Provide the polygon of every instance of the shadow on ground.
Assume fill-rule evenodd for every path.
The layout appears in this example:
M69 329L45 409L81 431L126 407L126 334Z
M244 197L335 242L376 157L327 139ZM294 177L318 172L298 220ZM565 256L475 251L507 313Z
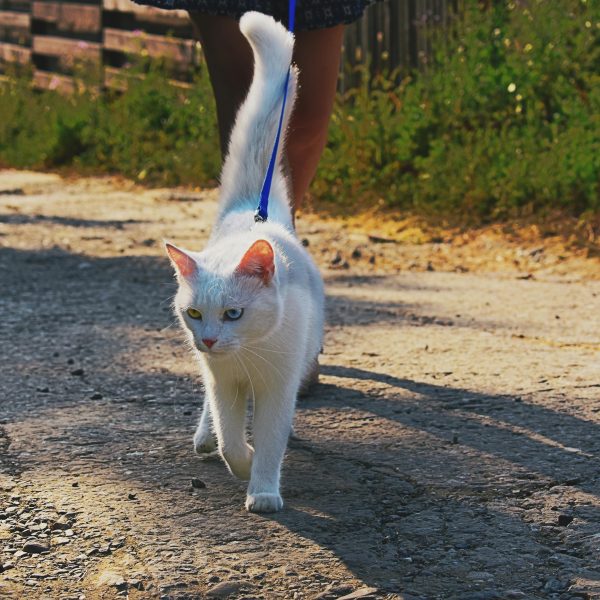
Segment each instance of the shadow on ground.
M76 477L84 473L115 494L130 489L143 496L132 516L116 503L110 510L128 522L147 554L160 537L157 526L168 532L170 542L184 554L190 545L210 553L211 565L198 567L195 583L167 562L155 565L162 578L181 579L184 588L205 590L216 564L231 564L231 539L258 541L263 553L256 564L295 571L276 580L281 589L302 577L340 582L339 560L359 581L391 592L408 592L419 596L469 599L500 598L515 588L527 598L552 597L547 584L559 573L556 595L566 590L576 572L588 567L583 547L569 547L557 521L538 524L548 499L565 487L595 499L598 493L597 468L600 432L594 423L542 406L537 395L518 397L421 382L346 365L324 365L323 382L298 410L298 439L292 440L284 474L285 511L270 517L243 513L244 486L230 478L221 463L192 456L190 439L201 393L192 367L181 370L182 361L190 361L170 327L169 296L175 291L167 260L152 257L90 258L60 251L34 252L0 249L0 268L6 291L3 296L2 347L5 399L0 407L4 430L2 463L20 476ZM368 301L331 297L328 317L333 325L412 322L418 308L395 302ZM577 518L570 526L573 536L580 525L599 520L598 507L590 502L585 508L569 509ZM206 479L208 492L190 493L191 477ZM250 586L260 594L264 584L257 578ZM369 283L385 286L385 279L373 279ZM548 557L561 554L560 565ZM438 324L435 316L421 325Z

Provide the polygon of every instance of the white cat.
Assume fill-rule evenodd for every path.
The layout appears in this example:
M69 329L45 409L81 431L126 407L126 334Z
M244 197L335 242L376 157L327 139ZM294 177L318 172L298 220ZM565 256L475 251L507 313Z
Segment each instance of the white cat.
M240 29L252 46L255 62L254 78L246 100L239 110L222 173L219 212L208 246L201 252L190 252L166 243L167 251L176 271L179 287L174 304L175 311L190 339L200 362L206 393L203 413L194 437L196 452L212 452L217 446L230 471L237 477L249 481L246 509L255 512L272 512L283 508L280 493L280 470L292 424L296 399L300 387L312 374L322 345L324 304L323 283L317 268L295 235L288 191L279 156L270 196L268 222L254 223L254 213L273 146L281 108L282 94L292 55L294 37L283 26L266 15L250 11L240 19ZM289 119L296 89L297 73L294 66L291 73L284 126ZM248 399L253 401L252 447L246 440L245 425Z

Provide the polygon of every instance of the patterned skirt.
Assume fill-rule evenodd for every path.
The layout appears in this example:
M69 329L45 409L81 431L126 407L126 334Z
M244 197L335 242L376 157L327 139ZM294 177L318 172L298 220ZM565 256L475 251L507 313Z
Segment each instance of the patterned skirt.
M288 19L288 0L134 0L135 2L164 9L181 9L210 15L227 16L238 19L247 11L257 11L271 15L277 20L287 25ZM361 17L366 7L376 0L297 0L296 15L296 30L302 30L319 29L352 22Z

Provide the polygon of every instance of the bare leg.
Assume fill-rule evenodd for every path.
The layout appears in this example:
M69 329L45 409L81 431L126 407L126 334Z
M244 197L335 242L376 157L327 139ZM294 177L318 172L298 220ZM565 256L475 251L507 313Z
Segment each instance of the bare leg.
M206 61L215 97L222 155L226 154L230 135L238 109L246 96L252 80L253 72L253 60L252 51L245 37L241 33L237 22L234 18L207 15L193 12L189 12L190 17L198 35Z
M344 27L338 26L326 29L297 32L294 53L294 61L299 68L299 91L291 121L286 143L286 154L291 173L294 209L298 209L315 175L319 161L327 140L328 127L336 92Z
M335 96L344 26L336 26L331 28L297 33L293 61L300 67L299 91L286 145L286 158L290 168L294 209L298 208L313 178L327 138L327 130ZM190 13L204 51L216 101L222 154L226 153L230 133L239 107L246 95L252 80L253 60L250 46L239 30L237 22L232 18Z

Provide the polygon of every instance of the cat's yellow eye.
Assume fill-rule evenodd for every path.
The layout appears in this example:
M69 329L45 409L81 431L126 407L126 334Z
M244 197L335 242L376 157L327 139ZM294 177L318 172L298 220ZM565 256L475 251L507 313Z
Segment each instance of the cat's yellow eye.
M193 319L200 319L203 317L202 316L201 312L193 308L188 308L186 312L187 312L188 316Z

